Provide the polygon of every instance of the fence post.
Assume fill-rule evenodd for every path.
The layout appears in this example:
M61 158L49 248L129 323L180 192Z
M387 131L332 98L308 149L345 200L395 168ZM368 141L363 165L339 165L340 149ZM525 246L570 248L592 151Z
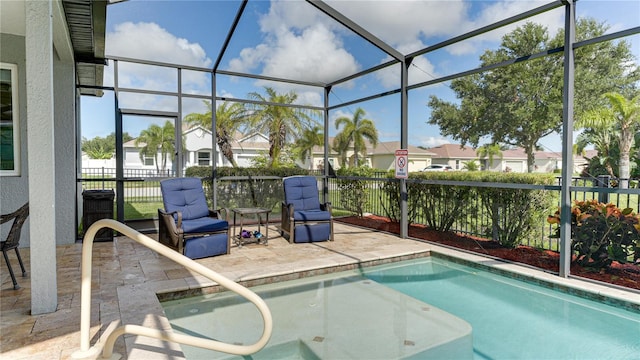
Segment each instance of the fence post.
M599 175L597 178L597 187L604 188L609 188L610 186L610 179L611 179L610 175ZM609 193L598 192L598 201L605 204L610 202L609 201Z

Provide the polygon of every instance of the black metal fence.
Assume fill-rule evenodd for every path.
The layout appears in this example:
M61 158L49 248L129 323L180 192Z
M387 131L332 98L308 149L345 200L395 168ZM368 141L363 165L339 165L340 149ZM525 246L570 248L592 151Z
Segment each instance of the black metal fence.
M166 178L173 177L174 174L172 170L161 171L140 169L124 169L124 194L125 202L145 203L162 202L162 197L159 185L161 179ZM82 185L82 190L109 189L116 189L116 168L84 168L82 172L82 177L80 181Z
M398 220L400 216L397 206L392 206L391 202L398 201L389 191L389 186L397 186L400 180L387 177L387 173L382 172L368 178L352 177L328 177L328 199L337 215L377 215ZM470 196L461 201L455 198L419 195L412 189L411 184L418 183L422 180L407 179L410 223L425 225L432 223L428 217L428 208L436 208L442 211L453 211L465 214L452 222L450 230L471 235L490 238L496 219L480 196ZM279 216L279 204L283 197L281 178L272 176L238 176L221 178L216 181L216 198L218 207L262 207L271 208L274 212L273 219ZM576 190L572 191L572 200L584 200L597 199L605 204L610 202L621 208L631 207L636 213L640 213L640 193L612 193L599 189L609 189L616 182L608 177L598 178L572 178L572 185ZM151 173L140 170L127 170L124 191L125 203L155 203L163 201L159 186L160 178L156 172ZM536 229L520 243L545 249L558 250L558 240L550 236L554 230L546 221L546 216L554 213L559 203L559 190L540 190L545 198L553 199L553 205L536 215ZM96 169L83 169L82 189L115 189L115 169L100 168ZM208 200L213 201L213 189L209 180L204 182ZM461 189L471 189L479 185L469 184L455 185ZM172 175L169 171L160 175ZM509 221L504 214L504 220Z

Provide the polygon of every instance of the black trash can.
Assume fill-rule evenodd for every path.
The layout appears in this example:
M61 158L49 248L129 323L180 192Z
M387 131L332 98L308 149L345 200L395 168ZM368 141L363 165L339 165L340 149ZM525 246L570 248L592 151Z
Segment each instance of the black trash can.
M84 233L95 222L102 219L113 219L113 202L115 195L114 190L86 190L82 192L83 200L83 227ZM113 230L109 228L102 228L95 236L94 241L113 241Z

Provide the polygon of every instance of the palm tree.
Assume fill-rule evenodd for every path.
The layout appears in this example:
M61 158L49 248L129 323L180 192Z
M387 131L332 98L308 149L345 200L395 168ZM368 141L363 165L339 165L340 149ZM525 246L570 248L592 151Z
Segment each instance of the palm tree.
M158 172L166 170L167 155L175 153L175 128L172 122L166 121L163 127L155 124L150 125L147 129L141 131L135 142L136 147L143 143L145 145L139 150L140 159L143 160L145 156L152 157L157 160L157 154L160 150L162 165L160 169L156 160L156 169Z
M232 103L224 101L216 109L216 142L223 156L231 163L233 167L238 167L233 155L232 144L233 136L238 129L245 125L246 121L247 111L243 104L236 102ZM208 108L207 112L203 114L199 113L192 113L185 116L185 122L190 126L194 126L198 125L210 130L212 129L212 102L204 100L204 102Z
M296 152L300 161L305 162L312 154L313 148L316 146L321 146L324 142L324 135L320 126L316 125L309 129L305 129L302 134L300 138L296 141ZM309 166L314 166L311 162Z
M335 120L336 129L343 125L342 131L336 135L333 145L335 151L338 151L341 155L342 159L346 160L346 151L352 144L354 151L354 165L359 167L359 161L358 157L360 153L366 158L366 146L364 139L368 139L374 148L377 146L378 138L378 132L373 121L364 117L366 113L362 108L357 108L352 118L346 117L341 117Z
M291 92L284 94L278 94L273 88L265 87L266 96L253 92L249 94L250 98L261 103L255 105L252 112L250 122L257 130L268 135L270 147L269 150L270 162L269 167L277 167L279 163L280 154L285 145L287 140L294 138L298 138L302 131L307 128L314 122L312 116L316 112L312 110L298 108L290 106L296 102L298 96L295 92Z
M592 129L596 132L616 129L618 134L619 156L619 169L620 187L624 188L628 187L628 180L630 176L630 151L633 145L635 133L640 130L640 93L628 101L622 94L614 92L610 92L603 95L609 103L609 106L598 108L587 112L577 121L577 125L583 127Z
M615 131L613 128L605 130L593 131L593 129L587 129L579 134L576 140L574 154L579 154L584 156L586 146L592 144L597 151L597 155L589 160L589 166L583 171L588 171L588 175L601 175L602 168L610 177L615 177L614 170L617 160L616 156L618 147L618 141L614 135Z
M485 144L478 148L476 152L477 156L481 159L488 158L489 164L489 168L493 168L493 160L497 155L500 159L504 158L499 144Z

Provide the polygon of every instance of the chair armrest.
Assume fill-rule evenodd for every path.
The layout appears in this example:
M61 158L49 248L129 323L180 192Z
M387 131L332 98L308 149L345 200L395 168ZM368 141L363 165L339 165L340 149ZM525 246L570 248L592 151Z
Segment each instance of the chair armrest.
M229 222L230 218L230 213L228 208L221 208L219 209L209 209L209 216L215 218L223 220Z
M166 225L170 226L174 233L182 232L182 212L178 211L167 212L161 209L158 209L159 218L160 217L164 219ZM174 216L177 215L177 222Z
M282 216L285 216L285 214L287 218L293 219L294 215L294 205L292 204L287 204L283 202L282 205Z
M281 204L281 220L283 227L287 228L287 230L292 222L293 224L294 208L292 204L287 204L283 201Z
M11 213L7 214L4 214L0 215L0 224L3 224L12 220L24 214L25 216L29 214L28 206L28 202L26 204Z
M182 218L182 214L179 212L167 212L161 209L158 209L159 224L158 235L158 241L162 244L168 246L181 253L183 252L184 240L183 230L181 226ZM177 215L180 222L180 227L176 227L176 221L173 215Z
M12 213L4 215L0 215L0 224L3 224L9 221L14 219L16 216L15 212L13 213Z
M208 209L208 216L213 218L217 218L217 219L221 218L220 210L218 209Z

